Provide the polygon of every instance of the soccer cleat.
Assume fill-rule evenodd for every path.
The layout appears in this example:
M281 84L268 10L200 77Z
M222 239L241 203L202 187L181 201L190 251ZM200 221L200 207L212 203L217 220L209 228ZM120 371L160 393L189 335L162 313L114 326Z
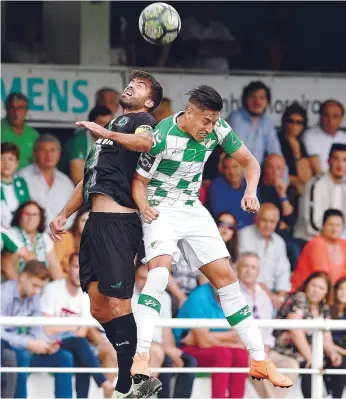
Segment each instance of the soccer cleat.
M134 398L134 385L132 382L132 385L128 393L124 394L115 390L112 396L112 399L119 399Z
M133 359L133 364L131 370L131 374L133 378L134 385L133 386L133 397L138 399L143 398L150 398L162 389L162 384L156 377L151 377L151 373L149 367L149 357L144 353L136 353Z
M279 371L271 360L267 358L267 359L261 361L251 360L250 371L250 376L254 379L258 380L267 379L276 387L284 388L288 388L292 386L293 382L289 378L285 376Z

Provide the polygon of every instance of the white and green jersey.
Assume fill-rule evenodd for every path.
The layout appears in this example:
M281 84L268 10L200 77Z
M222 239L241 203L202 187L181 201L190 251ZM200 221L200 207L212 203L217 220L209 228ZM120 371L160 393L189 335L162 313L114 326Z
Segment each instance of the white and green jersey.
M2 228L1 235L1 253L3 252L16 253L18 249L23 247L24 245L21 241L12 230L7 230L9 229Z
M156 206L160 204L172 205L177 204L193 205L195 201L199 198L199 195L204 167L210 155L217 145L221 145L227 154L231 154L241 148L242 142L226 121L220 118L216 124L214 129L202 142L198 142L189 135L180 129L177 123L177 117L183 113L181 112L162 120L157 126L154 132L154 143L150 152L141 154L137 167L137 172L142 176L151 180L148 186L148 198L150 206Z

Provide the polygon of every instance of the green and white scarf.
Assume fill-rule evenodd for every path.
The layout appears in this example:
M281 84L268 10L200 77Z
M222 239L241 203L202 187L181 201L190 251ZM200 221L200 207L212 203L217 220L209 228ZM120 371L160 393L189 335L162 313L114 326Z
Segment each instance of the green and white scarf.
M0 186L0 197L1 201L7 202L6 199L3 187L5 185L13 185L15 195L17 199L19 204L20 204L29 200L30 198L28 188L26 183L25 180L19 177L14 177L13 182L11 183L7 183L3 181L1 181Z

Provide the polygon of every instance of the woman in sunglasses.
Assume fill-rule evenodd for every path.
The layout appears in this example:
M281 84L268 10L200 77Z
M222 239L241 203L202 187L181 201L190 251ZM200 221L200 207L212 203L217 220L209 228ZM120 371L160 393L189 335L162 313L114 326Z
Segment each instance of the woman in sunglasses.
M231 263L233 269L238 257L238 226L237 221L235 217L232 213L228 212L221 212L216 219L216 223L218 227L220 233L225 243L231 257Z
M305 184L313 175L317 174L313 167L312 157L308 157L307 151L301 138L302 135L307 126L307 115L305 109L300 106L298 102L294 102L288 107L287 107L282 117L282 125L279 134L279 139L283 155L284 155L289 171L289 175L290 185L294 186L300 194L301 193Z

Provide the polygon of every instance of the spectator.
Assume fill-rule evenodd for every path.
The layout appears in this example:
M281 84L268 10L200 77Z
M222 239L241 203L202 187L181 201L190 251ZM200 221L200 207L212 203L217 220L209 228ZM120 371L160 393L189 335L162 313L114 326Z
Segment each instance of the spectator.
M67 274L70 261L70 258L73 253L79 252L81 236L86 222L89 216L89 211L83 206L77 213L74 221L72 227L68 230L64 236L62 241L55 241L54 246L58 262L62 265L63 272Z
M238 223L236 217L230 212L221 212L216 219L216 223L223 240L225 243L230 255L230 259L232 267L235 268L235 265L238 260Z
M289 296L280 310L277 317L280 319L330 319L330 306L333 300L333 288L327 273L323 272L315 272L308 277L303 284L295 294ZM312 331L300 329L287 331L283 330L273 332L276 338L275 349L278 353L295 358L299 363L301 368L307 368L311 367L312 357ZM324 352L326 356L327 368L345 368L346 364L343 365L343 361L341 356L337 351L330 331L324 332ZM304 398L311 398L311 375L307 374L301 375L301 386Z
M74 134L66 143L62 152L62 156L59 165L59 169L66 174L70 176L74 184L76 185L83 179L85 160L92 146L97 138L91 131L85 128L78 128ZM106 126L113 118L111 111L104 106L98 106L93 108L89 114L88 120L96 123L102 126Z
M19 149L20 154L19 161L19 169L23 168L32 163L33 157L33 148L35 140L39 137L39 133L36 130L25 123L25 119L28 111L28 100L22 93L11 93L6 99L5 105L6 109L6 117L1 120L1 142L9 142L16 145Z
M237 265L237 273L241 290L245 300L249 306L255 319L264 319L268 320L273 318L274 309L270 298L257 281L260 274L260 260L257 254L253 252L246 252L241 255ZM272 329L262 329L262 336L266 352L278 367L287 368L299 368L299 365L295 359L284 356L272 350L274 346L274 338L272 334ZM283 397L283 390L279 388L275 388L267 381L259 381L251 380L258 394L262 398L279 398ZM288 377L295 379L298 375L294 374Z
M331 208L340 210L346 215L346 184L345 180L346 172L346 144L333 144L329 157L329 172L319 177L312 178L306 185L299 202L298 220L294 229L294 236L302 240L308 241L318 234L322 226L322 221L323 215L326 210Z
M241 342L233 329L222 329L194 328L190 330L180 329L174 329L177 345L185 353L196 358L199 367L248 367L248 355ZM208 283L200 286L193 291L181 308L178 313L178 318L203 318L224 319L224 314L220 305L219 293ZM247 374L215 373L211 373L212 391L211 398L243 398L245 391L245 385Z
M16 387L16 383L17 375L16 373L1 373L1 398L14 398L15 391ZM17 367L16 356L15 351L5 348L5 341L1 340L1 367Z
M215 3L202 3L196 7L192 17L182 21L182 30L180 34L181 38L181 46L180 53L183 58L183 62L185 66L190 68L209 69L220 72L229 72L228 58L240 54L240 47L225 24L216 19L217 7Z
M4 142L6 143L1 143L1 183L0 187L1 193L1 209L2 213L1 218L1 225L4 227L9 227L13 216L13 213L21 203L28 201L30 198L29 192L26 181L22 178L15 175L19 164L19 148L14 144Z
M46 134L39 137L36 141L34 147L34 153L35 163L26 167L18 173L28 182L31 198L46 210L47 224L60 212L69 198L74 188L72 181L66 175L59 171L56 167L59 161L61 154L61 147L60 143L56 137L50 134ZM69 219L67 223L68 228L74 221Z
M55 281L47 284L41 297L41 311L43 316L52 317L91 317L90 310L90 302L88 296L82 292L80 285L79 270L78 253L73 253L70 259L70 264L68 270L67 278ZM86 338L88 327L51 327L45 327L45 333L52 340L59 340L61 348L67 350L73 354L75 366L80 367L100 368L100 363L92 351ZM77 398L88 398L90 374L76 374L76 390ZM103 388L104 396L109 398L115 390L112 382L107 380L104 374L96 373L92 375L97 385Z
M227 120L232 127L261 165L266 155L273 154L277 154L282 155L280 145L273 122L266 113L267 108L271 101L271 91L265 84L260 81L254 81L244 88L242 95L242 107L238 110L231 113Z
M244 177L244 171L240 164L229 155L224 157L222 166L223 176L220 176L213 180L209 188L208 203L208 207L212 215L215 216L224 211L228 211L233 212L237 220L240 229L246 226L253 224L254 218L252 214L244 211L241 207L241 200L244 194L246 187L246 183Z
M173 114L172 105L172 100L167 97L163 97L161 102L157 108L152 112L152 114L158 123L169 116Z
M72 354L68 351L60 348L57 342L47 339L41 326L27 328L7 327L1 326L1 343L2 347L15 351L16 355L16 359L18 367L73 367L73 359ZM45 265L38 261L34 260L27 263L18 279L20 280L12 280L1 284L1 291L2 295L1 306L1 316L15 317L18 316L40 316L40 294L48 275ZM72 373L57 373L55 376L55 397L60 398L72 398ZM27 379L28 373L18 373L17 378L16 391L14 395L15 398L27 398Z
M96 92L95 97L95 107L98 107L102 106L108 108L111 112L114 118L118 110L119 106L118 99L119 101L119 92L113 88L107 87L103 87Z
M323 271L328 274L333 284L341 277L346 277L346 240L341 239L345 223L344 215L339 210L333 209L329 209L324 213L321 233L306 244L299 258L297 266L292 278L292 288L295 292L306 279L311 274L318 271Z
M197 367L197 361L191 356L184 354L181 350L176 347L174 336L170 327L156 327L152 347L151 345L150 353L154 347L153 352L149 354L152 360L150 366L153 367L183 367ZM194 375L190 373L178 373L176 379L173 398L190 398L191 396L194 379ZM133 311L135 315L139 296L147 280L148 270L147 266L139 262L139 267L136 269L134 293L131 302ZM169 373L163 373L160 377L162 384L162 389L158 394L158 398L169 398L173 396L170 393L170 385L173 375ZM160 317L165 318L172 318L172 307L171 298L165 290L161 304Z
M63 277L61 267L56 258L53 242L48 233L44 232L45 218L44 210L34 201L28 201L17 208L11 223L12 228L8 230L21 244L41 262L46 265L50 276L53 279L58 279ZM8 260L9 264L4 266L8 269L12 269L11 274L15 279L24 270L25 264L24 259L18 259L15 254Z
M322 103L319 110L320 118L320 124L307 130L304 134L303 139L305 145L309 156L313 157L313 168L316 172L316 174L324 173L328 171L328 155L330 152L332 145L338 143L346 145L346 133L340 129L345 111L344 107L338 100L329 99Z
M239 232L239 253L255 251L259 256L261 261L260 274L260 280L262 286L270 297L275 308L279 310L285 298L286 293L290 291L290 266L286 251L286 246L284 240L275 232L279 219L279 210L273 203L263 203L257 215L255 225L246 227Z
M287 107L282 117L282 125L278 135L282 152L285 158L289 172L289 182L291 186L295 187L298 192L301 193L305 185L314 174L317 174L318 171L313 168L316 164L313 160L314 157L309 157L303 141L302 136L306 128L308 123L306 111L298 102L294 102L289 106Z

